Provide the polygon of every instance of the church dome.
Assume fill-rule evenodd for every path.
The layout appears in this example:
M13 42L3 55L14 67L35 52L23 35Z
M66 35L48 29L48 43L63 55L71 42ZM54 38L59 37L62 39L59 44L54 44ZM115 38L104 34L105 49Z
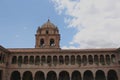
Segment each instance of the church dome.
M46 28L48 29L52 28L50 29L56 29L57 28L53 23L52 24L48 18L48 21L41 26L41 29L45 28L46 30Z

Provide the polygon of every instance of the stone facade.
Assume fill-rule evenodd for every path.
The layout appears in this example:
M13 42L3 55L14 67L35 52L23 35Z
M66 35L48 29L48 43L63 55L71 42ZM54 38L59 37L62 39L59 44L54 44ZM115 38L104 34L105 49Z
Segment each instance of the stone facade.
M120 49L118 48L89 49L61 49L59 45L60 40L60 36L58 28L52 23L51 23L49 19L47 22L40 27L38 27L37 31L35 36L36 38L35 48L9 48L7 49L1 46L0 47L0 80L120 80Z

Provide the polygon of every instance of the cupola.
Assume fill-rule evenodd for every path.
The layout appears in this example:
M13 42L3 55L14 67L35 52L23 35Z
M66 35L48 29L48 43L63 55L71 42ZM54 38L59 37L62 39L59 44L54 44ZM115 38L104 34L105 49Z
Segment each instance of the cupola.
M56 27L53 23L52 24L48 18L48 21L41 26L38 27L36 35L36 43L35 48L57 48L61 47L59 46L60 38L59 29L58 31L57 25Z

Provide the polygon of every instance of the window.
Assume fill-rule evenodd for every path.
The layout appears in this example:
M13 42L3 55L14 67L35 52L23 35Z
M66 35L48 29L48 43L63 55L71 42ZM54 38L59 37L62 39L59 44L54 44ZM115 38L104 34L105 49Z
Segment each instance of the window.
M55 44L54 39L50 39L50 46L55 46Z
M40 42L40 47L42 47L46 44L44 44L44 39L41 39Z
M46 30L46 34L49 34L49 32L50 31Z

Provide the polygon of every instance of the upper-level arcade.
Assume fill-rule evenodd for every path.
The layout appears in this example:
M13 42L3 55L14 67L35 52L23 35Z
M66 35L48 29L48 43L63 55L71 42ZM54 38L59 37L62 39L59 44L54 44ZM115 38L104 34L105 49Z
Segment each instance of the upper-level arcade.
M35 48L59 48L60 46L59 47L60 36L58 28L52 23L51 23L49 19L48 20L48 21L40 27L38 27L36 35L36 43Z

